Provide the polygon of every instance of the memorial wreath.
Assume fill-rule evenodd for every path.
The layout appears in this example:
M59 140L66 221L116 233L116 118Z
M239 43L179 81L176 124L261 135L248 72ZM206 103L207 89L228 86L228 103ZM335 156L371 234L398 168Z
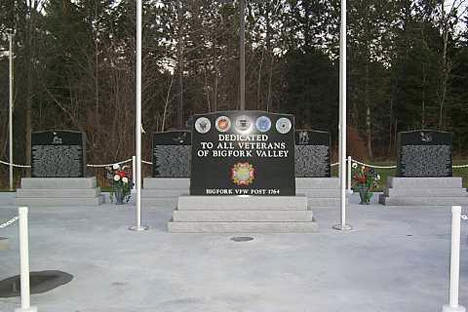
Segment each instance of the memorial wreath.
M352 178L352 182L353 190L359 192L361 200L360 204L364 204L368 205L373 195L373 191L377 188L380 177L374 169L364 166L359 166L354 162L352 166L353 173Z
M133 185L130 178L130 174L126 170L130 167L126 166L121 167L119 164L115 164L111 167L107 167L108 175L107 173L108 178L111 182L112 187L110 195L111 202L113 202L115 197L115 202L118 206L130 200L131 193L131 189Z

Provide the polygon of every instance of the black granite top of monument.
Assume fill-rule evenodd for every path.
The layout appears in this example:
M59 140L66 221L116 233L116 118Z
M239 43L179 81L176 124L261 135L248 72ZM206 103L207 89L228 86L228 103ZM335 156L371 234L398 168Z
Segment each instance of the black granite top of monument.
M194 116L192 128L192 157L190 195L240 195L295 196L294 158L294 116L286 114L275 114L262 111L225 111Z
M413 130L415 131L400 132L398 135L398 156L397 175L401 177L448 177L452 176L452 143L453 137L451 133L433 130Z
M153 177L166 178L188 178L190 175L191 147L191 135L190 131L169 131L165 132L153 133L152 153L153 165Z
M330 156L331 136L329 131L309 130L296 130L295 135L295 173L296 177L331 177Z
M83 135L80 131L62 130L45 131L33 132L31 138L31 173L32 177L83 177L84 173L84 142Z

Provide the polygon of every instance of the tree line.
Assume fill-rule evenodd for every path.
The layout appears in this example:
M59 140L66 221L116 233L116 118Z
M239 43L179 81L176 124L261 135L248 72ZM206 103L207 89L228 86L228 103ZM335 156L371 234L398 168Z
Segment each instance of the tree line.
M0 50L8 50L8 31L15 30L15 100L14 117L16 163L30 163L30 132L49 129L73 129L86 133L89 162L104 162L125 159L134 154L135 76L135 0L16 0L0 2ZM398 131L424 128L446 130L454 133L455 152L465 154L468 141L468 18L465 0L360 0L348 2L348 114L350 150L358 157L367 159L390 158L394 156ZM182 0L143 0L143 118L145 159L150 159L151 136L153 132L185 128L190 116L197 113L238 109L239 102L239 1ZM295 114L296 128L328 130L337 144L340 0L246 0L246 109ZM8 57L0 57L0 159L8 160Z

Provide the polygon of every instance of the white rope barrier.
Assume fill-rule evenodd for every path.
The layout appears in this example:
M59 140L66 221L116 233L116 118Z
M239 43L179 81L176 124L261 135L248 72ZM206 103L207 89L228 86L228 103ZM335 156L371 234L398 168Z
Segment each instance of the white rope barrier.
M114 165L119 165L127 163L132 162L132 158L126 160L114 163L108 164L97 165L93 164L87 164L88 167L98 168L101 167L112 167Z
M358 161L354 159L352 159L352 163L353 162L360 165L371 168L378 169L396 169L397 167L393 165L394 166L381 166L366 164L362 162Z
M335 163L334 163L330 165L331 167L336 166L340 165L339 164L339 162Z
M142 160L142 163L145 164L149 165L153 165L153 163L148 161Z
M31 166L29 165L21 165L7 162L3 161L0 160L0 164L7 165L5 166L10 166L10 165L14 167L23 168L31 168Z
M468 164L464 165L454 165L451 167L455 169L464 168L468 168Z
M15 223L19 218L19 216L16 216L7 221L1 224L0 225L0 229L3 229Z

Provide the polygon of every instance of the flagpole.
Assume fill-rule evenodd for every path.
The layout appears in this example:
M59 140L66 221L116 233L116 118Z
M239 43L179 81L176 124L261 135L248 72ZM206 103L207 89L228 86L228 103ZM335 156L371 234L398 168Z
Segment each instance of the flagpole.
M148 226L142 226L141 205L141 195L142 179L141 166L142 162L141 149L141 139L142 127L141 106L142 84L142 0L137 0L136 3L136 126L135 130L136 136L136 175L135 179L136 187L136 224L128 228L134 231L140 231L147 230Z
M346 53L347 41L346 0L341 0L341 14L340 37L340 64L339 87L340 91L339 98L339 164L340 196L341 220L340 224L333 226L334 229L344 231L352 230L352 226L347 224L346 223L346 157L347 119L347 105L346 100L347 88L346 81L347 83Z

